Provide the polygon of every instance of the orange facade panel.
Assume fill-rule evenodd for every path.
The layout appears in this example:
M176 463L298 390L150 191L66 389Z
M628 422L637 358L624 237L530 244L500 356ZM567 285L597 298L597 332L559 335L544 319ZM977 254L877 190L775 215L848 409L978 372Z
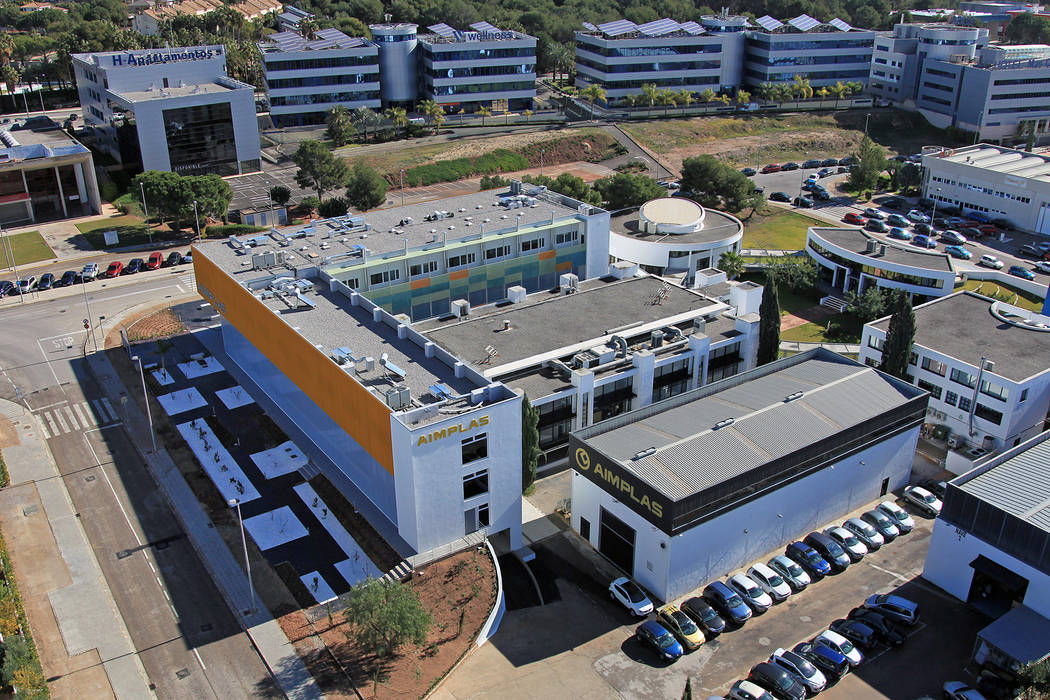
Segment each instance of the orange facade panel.
M540 252L538 256L540 260L547 260L555 258L556 254L555 250L546 251Z
M410 282L410 289L414 290L424 288L430 286L431 282L430 278L421 278L423 279L414 280Z
M572 261L564 261L556 264L556 271L561 272L566 270L571 271L572 269Z
M469 273L467 269L455 271L449 273L449 277L450 281L452 281L467 278Z
M242 334L268 359L389 472L393 475L393 462L389 409L304 337L294 330L246 289L195 249L193 260L198 289L233 326Z

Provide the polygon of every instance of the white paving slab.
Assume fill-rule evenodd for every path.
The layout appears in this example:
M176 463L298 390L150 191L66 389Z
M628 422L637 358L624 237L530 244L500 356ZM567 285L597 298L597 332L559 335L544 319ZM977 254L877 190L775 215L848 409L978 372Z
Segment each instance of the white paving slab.
M299 448L291 441L287 441L271 449L250 455L253 461L267 479L273 478L296 471L307 464L308 460Z
M336 595L331 587L316 570L300 577L304 584L319 604L326 603L336 599Z
M196 388L191 387L166 394L156 396L166 413L170 416L175 415L209 405Z
M176 381L166 369L159 369L151 372L152 375L157 382L162 386L166 386L174 383Z
M188 379L193 379L215 373L224 371L223 365L211 355L210 356L184 363L177 364L179 368Z
M260 549L264 551L308 535L308 530L302 524L288 506L283 507L245 519L244 525Z
M292 487L329 534L346 554L348 559L335 565L335 567L351 586L370 576L377 578L383 574L375 564L364 552L309 484L305 482Z
M192 421L177 425L177 429L186 441L202 466L222 495L223 499L227 502L231 499L238 499L242 504L259 498L260 495L251 482L211 430L204 419L196 419Z
M240 385L217 391L216 395L225 406L226 408L230 410L254 403L254 399Z

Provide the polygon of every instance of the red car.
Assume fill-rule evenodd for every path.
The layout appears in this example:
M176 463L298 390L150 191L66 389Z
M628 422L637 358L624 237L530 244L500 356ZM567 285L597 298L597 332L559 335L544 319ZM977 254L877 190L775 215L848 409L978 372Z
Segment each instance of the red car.
M155 252L150 254L145 266L145 270L153 270L158 269L162 266L164 259L162 252Z
M781 165L775 163L764 166L761 172L765 174L779 172L781 169Z
M103 275L106 278L113 278L117 277L122 273L124 266L122 262L118 261L115 261L110 263L107 269Z
M853 212L849 212L844 217L844 221L847 223L863 226L867 223L867 219L859 214Z

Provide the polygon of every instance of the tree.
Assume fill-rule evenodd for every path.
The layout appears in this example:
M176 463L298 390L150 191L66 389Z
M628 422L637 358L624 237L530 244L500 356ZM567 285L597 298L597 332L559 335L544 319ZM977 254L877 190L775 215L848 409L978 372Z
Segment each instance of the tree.
M326 137L334 142L337 147L346 146L357 132L351 111L347 107L340 105L336 105L328 110L326 121L327 126Z
M682 88L678 93L678 102L687 108L695 101L692 91L687 88Z
M353 627L346 634L363 648L372 652L381 658L394 654L400 646L409 641L420 644L424 642L431 623L431 616L423 607L416 593L408 586L399 582L386 582L369 577L366 581L355 586L345 595L346 607L345 617Z
M525 117L527 122L531 122L531 115L532 117L534 113L532 109L527 109L522 112L522 113Z
M272 187L269 191L269 195L273 203L277 206L284 206L290 201L292 193L288 187L279 185Z
M317 192L318 199L324 199L324 194L342 186L347 178L348 170L344 162L335 158L331 152L319 141L307 140L302 142L291 158L298 167L295 177L296 184L305 189L312 189Z
M539 457L541 453L539 446L539 434L538 429L539 413L537 409L532 406L527 396L523 396L522 405L522 493L527 495L533 491Z
M736 100L739 105L745 105L750 102L751 98L751 93L741 89L737 93Z
M700 101L705 104L709 104L716 100L716 93L710 88L706 88L700 95Z
M482 126L485 127L485 119L492 116L492 111L490 107L486 106L482 106L482 107L478 109L478 115L481 116L482 122Z
M346 202L359 211L366 211L374 208L385 202L388 186L387 181L374 169L359 161L355 165L346 183Z
M548 188L553 191L573 198L579 201L597 206L602 205L602 195L579 177L566 172L561 174L556 178L547 184Z
M46 697L47 685L47 681L43 674L35 664L27 663L14 671L11 685L16 689L19 696L24 696L29 698L40 697Z
M691 678L687 677L686 685L685 686L681 700L693 700L693 696L691 684Z
M908 162L903 164L898 168L897 177L898 186L903 190L916 189L921 185L921 167L915 163Z
M647 201L665 196L667 191L647 175L641 174L619 173L613 176L599 179L594 183L594 187L600 194L610 210L616 210L640 205Z
M1029 662L1020 668L1017 673L1017 683L1021 691L1021 697L1025 700L1044 700L1050 696L1050 657L1039 661Z
M13 681L16 671L31 663L31 653L25 640L19 635L14 635L4 639L2 644L3 658L0 674L5 685L10 685Z
M847 181L847 186L854 191L872 190L876 187L880 173L886 168L886 158L883 149L872 141L870 137L865 134L857 151L853 155L858 161L851 169Z
M389 121L394 125L395 132L395 136L397 136L398 130L407 127L409 122L406 109L399 107L391 107L385 110L384 114Z
M893 308L893 312L889 322L885 341L882 351L882 360L879 368L888 374L907 381L908 369L916 327L914 311L907 293L902 290L895 290L892 294L891 304Z
M665 116L668 114L670 106L676 106L677 102L677 93L669 89L659 90L657 94L657 100L660 105L664 107L665 111Z
M882 289L872 284L861 294L852 291L846 293L846 311L853 314L864 324L883 316L886 303L885 295Z
M709 154L683 160L681 183L683 191L688 192L692 198L703 206L733 212L738 212L750 207L752 211L764 201L761 194L756 191L752 182L745 175Z
M324 218L333 218L345 215L348 211L349 205L346 199L342 197L336 197L322 201L318 207L318 214Z
M382 123L382 118L373 110L367 107L361 107L353 109L352 118L353 122L358 129L361 130L367 141L369 129L376 129Z
M607 98L606 91L600 85L592 83L582 90L580 94L589 102L592 121L595 117L594 108L595 101L605 102Z
M643 96L644 95L649 107L652 108L656 104L659 94L659 90L655 83L643 83L641 87Z
M764 288L759 313L760 317L757 356L757 365L764 365L779 358L781 315L776 280L767 275L767 283Z
M766 264L765 271L767 278L779 285L783 285L793 290L803 287L808 287L812 285L816 277L816 263L807 255L791 255L770 258Z
M1050 43L1050 21L1045 17L1027 13L1019 13L1004 27L1004 37L1007 43L1014 44L1043 44Z
M175 173L150 170L135 176L134 189L140 189L144 196L147 208L151 214L159 220L172 220L174 229L181 229L181 220L193 215L193 194L187 180Z
M184 178L187 182L192 197L190 207L194 200L197 204L197 213L201 216L217 219L224 217L233 198L233 191L228 182L215 174L199 176L189 176ZM189 209L185 214L189 217Z
M729 279L734 279L744 272L745 264L743 257L738 253L728 249L719 256L718 268L726 273Z
M318 23L314 19L308 18L303 18L298 23L297 28L302 37L308 40L314 40L316 31L319 29Z
M428 124L435 124L440 127L439 117L442 121L444 117L444 108L433 100L424 100L419 105L419 112L423 114Z

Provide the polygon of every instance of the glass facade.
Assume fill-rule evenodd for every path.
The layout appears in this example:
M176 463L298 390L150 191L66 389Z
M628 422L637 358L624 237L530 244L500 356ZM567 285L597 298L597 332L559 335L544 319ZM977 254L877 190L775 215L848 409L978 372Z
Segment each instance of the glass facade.
M221 103L164 110L163 117L171 168L172 172L229 175L238 174L238 162L230 103Z

